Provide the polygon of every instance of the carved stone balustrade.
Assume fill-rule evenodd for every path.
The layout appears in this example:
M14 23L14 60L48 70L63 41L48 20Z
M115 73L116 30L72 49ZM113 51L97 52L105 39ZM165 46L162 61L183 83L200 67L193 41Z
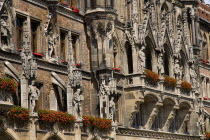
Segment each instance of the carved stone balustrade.
M198 140L202 139L198 136L194 136L185 134L179 134L167 132L160 132L149 130L141 130L126 128L118 128L117 133L117 139L119 139L122 137L120 136L136 137L140 137L144 138L142 137L148 138L159 139L176 140L186 139L189 140Z
M158 91L171 94L178 95L182 95L190 97L192 96L192 91L186 91L181 89L181 83L179 82L178 81L175 87L168 87L164 85L164 79L160 79L157 83L153 83L149 82L146 78L146 75L144 74L128 74L130 75L125 75L125 79L124 84L125 82L124 88L139 87L156 91Z

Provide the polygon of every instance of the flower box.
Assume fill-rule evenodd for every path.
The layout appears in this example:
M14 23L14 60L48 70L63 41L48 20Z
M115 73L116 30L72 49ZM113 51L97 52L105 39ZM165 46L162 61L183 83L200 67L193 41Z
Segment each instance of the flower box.
M17 87L18 87L18 83L13 79L5 76L1 76L3 77L0 77L0 91L4 92L15 93L16 93Z
M74 65L78 68L81 68L81 64L77 63Z
M99 118L90 116L83 116L83 122L84 126L89 128L93 130L94 129L96 129L102 132L107 132L111 130L112 124L112 120L103 118Z
M209 140L210 140L210 133L208 132L206 132L206 139Z
M44 56L41 54L37 53L33 53L35 57L42 58Z
M192 90L192 84L188 83L190 82L182 81L181 84L181 89L182 89L189 92L190 91Z
M204 64L208 63L206 62L208 61L203 59L202 61Z
M61 62L66 65L68 64L68 62L64 60L61 61Z
M119 72L121 70L118 68L114 68L114 70Z
M146 79L150 82L154 84L156 83L160 80L159 76L160 75L150 70L146 69L145 71L146 77Z
M22 121L20 122L25 121L29 121L29 110L25 108L14 106L10 109L10 112L8 114L8 118L12 120L17 122Z
M177 83L177 80L174 78L170 77L166 75L164 77L164 84L166 87L170 87L175 88Z
M18 49L19 52L23 51L21 50L23 49Z
M64 125L72 125L74 124L76 119L75 118L74 116L65 112L58 111L44 110L39 110L38 113L40 121L46 123L52 124L56 122L58 122Z
M70 6L70 7L74 12L79 13L80 10L73 6Z

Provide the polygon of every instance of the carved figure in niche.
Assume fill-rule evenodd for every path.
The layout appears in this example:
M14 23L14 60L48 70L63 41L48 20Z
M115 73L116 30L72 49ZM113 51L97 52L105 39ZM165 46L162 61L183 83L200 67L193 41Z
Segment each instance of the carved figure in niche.
M138 61L139 69L138 67L139 72L143 72L145 68L145 59L146 59L144 51L145 47L143 46L142 46L138 53L138 59L139 57Z
M49 57L52 58L53 58L53 57L55 54L55 49L56 39L54 37L52 29L50 32L49 30L48 41L48 45Z
M36 99L37 101L40 95L40 91L35 85L35 81L33 80L31 84L30 86L29 84L29 94L30 106L30 110L33 115L35 113Z
M194 59L193 52L193 47L191 47L193 46L189 47L189 57L191 62L193 62L193 57Z
M174 70L175 79L180 80L180 69L179 60L177 59L175 59Z
M158 70L158 74L163 75L164 73L164 68L163 55L161 52L158 56L157 65Z
M32 58L31 63L31 77L32 77L36 78L37 76L37 65L36 60L33 60Z
M82 117L82 104L81 104L84 99L83 95L81 95L82 93L81 89L79 87L74 94L73 99L74 109L75 115L77 119Z
M6 14L2 14L1 19L1 42L3 47L10 45L9 44L9 39L11 35L11 30L9 25L8 24L8 15Z
M113 94L116 90L116 80L113 78L109 78L108 86L109 88L110 94ZM108 89L108 88L107 87L107 89Z
M192 64L190 68L190 76L193 88L196 90L196 94L198 91L197 91L199 87L199 83L197 81L197 74L195 70L194 69L194 64Z
M205 133L205 129L204 118L203 114L200 114L197 124L198 129L199 131L199 135L204 135Z
M116 106L115 102L114 101L114 97L111 97L111 99L109 103L110 112L109 116L110 114L110 119L112 119L113 123L115 121L114 118L115 118Z
M100 87L100 93L99 91L100 95L110 95L110 92L109 88L105 83L105 79L102 79L102 81Z

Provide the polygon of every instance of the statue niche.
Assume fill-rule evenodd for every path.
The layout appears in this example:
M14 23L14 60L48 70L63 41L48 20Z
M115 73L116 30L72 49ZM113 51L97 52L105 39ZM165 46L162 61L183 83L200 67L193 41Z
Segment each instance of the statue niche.
M5 51L10 51L11 49L10 43L11 35L11 29L9 23L9 18L7 13L6 10L5 10L1 16L1 47L2 45L1 49Z

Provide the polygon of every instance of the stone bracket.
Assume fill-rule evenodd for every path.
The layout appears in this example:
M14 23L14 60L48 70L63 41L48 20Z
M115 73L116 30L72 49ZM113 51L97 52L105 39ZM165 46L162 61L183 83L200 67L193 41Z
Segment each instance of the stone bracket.
M10 62L6 61L4 62L6 67L5 68L5 73L13 77L14 79L15 77L15 80L19 81L20 77L20 73L14 68Z
M51 76L52 82L53 83L57 85L63 89L65 92L66 88L66 84L55 72L51 72L52 78Z

